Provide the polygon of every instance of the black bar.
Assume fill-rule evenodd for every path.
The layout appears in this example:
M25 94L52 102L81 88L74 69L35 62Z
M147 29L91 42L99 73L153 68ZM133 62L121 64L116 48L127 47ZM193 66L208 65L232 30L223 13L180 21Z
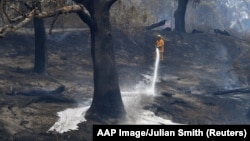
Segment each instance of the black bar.
M218 140L231 139L239 141L250 141L250 138L248 134L250 134L250 125L93 125L93 141L108 140L110 141L114 140L118 141L123 139L131 141L135 141L146 140L150 139L154 141L165 141L169 139L189 139L202 141L207 140L215 141Z

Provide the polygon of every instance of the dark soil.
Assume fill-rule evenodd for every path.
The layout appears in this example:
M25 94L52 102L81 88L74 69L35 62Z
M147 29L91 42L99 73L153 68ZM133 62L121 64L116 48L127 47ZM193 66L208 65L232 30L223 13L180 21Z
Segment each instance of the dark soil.
M121 90L132 87L144 79L143 74L150 75L154 64L154 45L155 35L159 33L163 35L167 43L164 61L160 63L159 73L159 79L157 83L157 95L152 102L146 104L144 108L152 111L159 116L179 123L188 124L250 124L250 94L247 92L216 94L216 92L220 92L237 89L248 88L250 67L249 52L250 42L227 36L201 33L197 34L178 34L173 32L161 31L140 31L126 32L122 30L115 29L114 33L115 55L119 73L119 77ZM87 101L92 98L93 88L92 62L90 52L90 35L88 30L81 30L75 31L60 31L48 36L48 54L49 58L48 71L48 75L41 75L32 72L34 60L34 38L31 32L22 32L11 34L0 40L0 78L0 141L7 141L11 140L18 141L84 141L92 140L92 125L96 122L88 121L80 124L79 130L67 132L63 134L48 132L46 131L58 120L57 113L67 108L74 107L80 102Z

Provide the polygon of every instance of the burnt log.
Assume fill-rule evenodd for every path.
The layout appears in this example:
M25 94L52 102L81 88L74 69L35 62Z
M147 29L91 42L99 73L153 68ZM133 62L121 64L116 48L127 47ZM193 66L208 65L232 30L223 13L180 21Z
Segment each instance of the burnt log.
M155 23L151 25L145 27L146 30L150 30L164 25L166 21L167 20L163 20L157 23Z
M218 91L213 93L213 95L220 95L231 94L246 93L250 93L250 88L240 88L238 89L228 90L222 91Z
M164 31L171 32L173 30L169 27L166 27L164 30Z
M165 92L161 92L161 96L162 95L166 97L171 97L176 94Z
M217 35L218 34L228 36L232 36L229 34L230 33L225 30L223 31L219 29L214 29L214 33Z
M61 86L59 87L54 90L48 90L34 89L27 92L17 92L17 95L30 96L34 96L45 95L49 95L60 94L65 90L65 86Z
M204 32L194 29L192 30L192 34L201 33L202 33Z

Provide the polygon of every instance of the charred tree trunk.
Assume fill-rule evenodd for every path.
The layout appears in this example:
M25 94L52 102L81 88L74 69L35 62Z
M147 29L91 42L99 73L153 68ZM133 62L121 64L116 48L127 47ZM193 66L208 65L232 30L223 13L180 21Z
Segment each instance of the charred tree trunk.
M47 72L47 52L46 39L46 35L44 23L44 20L40 18L34 18L33 21L34 26L35 42L35 59L33 71L40 74L46 74ZM41 3L38 1L35 2L34 2L32 6L34 10L34 8L38 8L38 10L41 10Z
M174 14L175 20L175 31L180 32L186 32L185 29L185 17L186 9L188 1L189 0L178 0L178 6Z
M112 31L111 25L109 19L109 11L112 4L110 4L110 0L95 0L92 4L92 12L91 10L92 23L87 25L91 26L90 27L91 33L91 52L93 61L94 79L94 94L92 103L89 109L86 114L86 119L95 119L99 120L104 121L108 119L116 119L123 118L126 112L123 104L119 86L118 76L116 66L115 56L114 55Z
M46 34L45 30L44 23L43 19L35 18L33 19L34 23L35 41L35 59L34 68L34 72L42 74L46 74L47 72L47 53L46 38Z

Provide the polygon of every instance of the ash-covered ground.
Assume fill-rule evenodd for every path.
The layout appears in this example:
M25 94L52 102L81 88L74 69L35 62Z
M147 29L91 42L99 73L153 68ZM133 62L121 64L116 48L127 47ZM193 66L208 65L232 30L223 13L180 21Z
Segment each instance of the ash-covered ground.
M250 59L249 54L250 42L231 36L227 36L201 33L193 34L178 34L173 32L163 31L147 31L141 30L128 32L120 29L113 29L114 45L119 78L120 87L122 92L131 91L135 91L139 89L146 89L148 83L153 72L154 62L154 43L156 35L160 33L166 39L165 60L160 62L158 77L156 87L157 94L151 100L142 98L136 106L152 112L157 116L177 123L186 124L250 124L250 90L248 85L250 73ZM52 34L47 36L48 54L48 75L40 75L32 72L34 60L34 37L32 32L25 31L12 34L0 40L0 78L0 141L15 140L31 140L52 141L57 140L64 141L91 140L92 136L92 129L93 121L82 122L79 126L79 129L60 134L56 132L48 132L48 130L58 119L57 112L63 111L67 108L74 108L90 102L93 92L93 84L92 63L90 49L90 35L88 29L77 30L57 31Z

